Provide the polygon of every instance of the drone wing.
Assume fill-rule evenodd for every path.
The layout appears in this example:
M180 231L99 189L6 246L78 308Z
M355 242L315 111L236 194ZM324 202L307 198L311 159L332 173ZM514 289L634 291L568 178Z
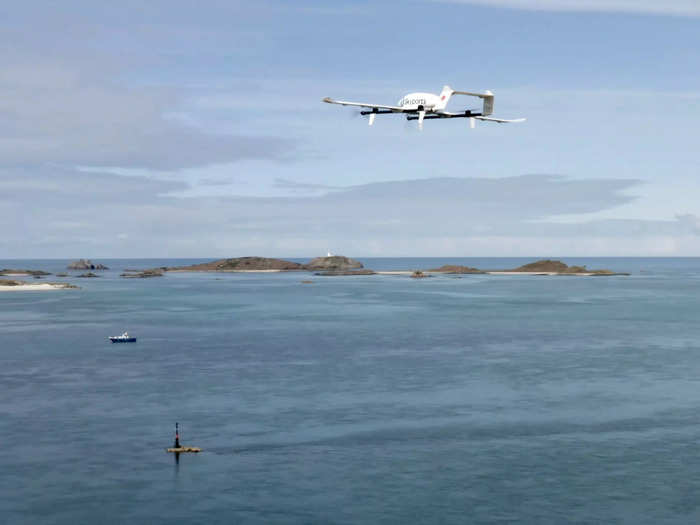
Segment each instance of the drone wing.
M361 103L344 101L336 100L327 97L321 100L327 103L333 104L337 104L345 106L352 106L363 107L373 109L380 109L389 110L395 112L402 112L405 110L399 106L394 106L373 104Z
M511 119L503 119L495 118L480 116L475 116L472 118L478 119L484 121L490 121L500 123L514 123L523 122L527 119L525 118Z

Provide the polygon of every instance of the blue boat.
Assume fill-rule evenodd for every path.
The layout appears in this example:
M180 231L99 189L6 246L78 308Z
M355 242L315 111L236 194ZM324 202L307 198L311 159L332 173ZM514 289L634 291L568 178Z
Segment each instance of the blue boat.
M112 343L132 343L136 342L136 337L130 336L129 336L128 332L124 332L122 335L118 336L110 336L109 339Z

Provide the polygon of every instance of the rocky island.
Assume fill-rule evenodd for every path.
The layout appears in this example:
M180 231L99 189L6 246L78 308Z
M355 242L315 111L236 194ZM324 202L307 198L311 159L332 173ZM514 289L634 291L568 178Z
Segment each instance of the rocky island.
M583 266L569 266L561 261L545 259L524 265L514 269L494 270L483 270L466 266L454 265L444 265L439 268L421 271L422 274L432 273L449 274L477 274L500 275L544 275L557 276L561 275L566 276L627 276L629 273L611 271L606 269L590 270ZM384 275L411 275L411 277L422 277L414 272L402 270L403 271L383 271L375 272Z
M363 264L356 260L344 256L334 255L330 255L325 257L317 257L303 267L310 271L316 271L316 275L325 276L341 276L364 275L373 275L376 273L369 269L364 269Z
M305 270L304 266L298 263L277 259L252 256L246 257L223 259L210 262L187 266L175 267L164 267L160 270L171 272L244 272L248 271L259 272L292 271Z
M110 269L106 266L101 264L96 264L88 259L81 259L68 265L67 269L72 270L106 270Z
M499 270L486 272L492 274L524 274L547 275L569 275L592 276L600 276L629 275L629 273L614 272L606 269L590 270L583 266L569 266L560 261L546 259L524 265L511 270Z

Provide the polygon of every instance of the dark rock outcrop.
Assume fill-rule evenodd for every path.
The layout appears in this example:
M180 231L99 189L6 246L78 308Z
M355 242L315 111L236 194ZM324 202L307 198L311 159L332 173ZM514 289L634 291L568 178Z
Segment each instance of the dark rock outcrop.
M81 259L68 265L67 269L74 270L105 270L110 269L106 266L101 264L96 264L88 259Z
M48 272L38 270L16 269L2 269L0 272L0 276L7 275L22 275L41 276L52 275Z
M426 278L431 277L430 275L423 272L419 270L415 271L409 276L412 278Z
M247 271L282 270L287 271L304 269L303 265L297 263L279 259L259 257L243 257L237 258L223 259L189 266L179 267L168 267L164 270L171 271L207 271L214 272L237 271Z
M76 277L81 278L96 278L100 277L100 276L92 272L88 272L81 274L76 276Z
M305 269L315 271L331 271L335 272L352 270L357 269L362 269L363 267L362 263L344 256L339 256L317 257L304 266Z

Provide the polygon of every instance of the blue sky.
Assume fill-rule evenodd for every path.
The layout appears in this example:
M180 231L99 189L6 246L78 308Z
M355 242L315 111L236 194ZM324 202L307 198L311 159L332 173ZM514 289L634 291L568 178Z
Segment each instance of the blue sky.
M369 2L272 1L254 2L121 2L110 6L89 2L28 2L0 7L0 163L1 257L126 257L311 256L330 251L358 256L619 255L700 255L700 162L697 151L700 110L700 5L694 0L655 2L647 0L509 0ZM379 117L372 129L352 110L320 103L323 96L391 104L410 91L439 92L444 83L461 90L492 90L496 95L495 116L529 118L524 124L502 125L480 123L472 131L464 120L426 122L423 133L398 116ZM464 97L452 99L450 109L476 107L479 103Z

